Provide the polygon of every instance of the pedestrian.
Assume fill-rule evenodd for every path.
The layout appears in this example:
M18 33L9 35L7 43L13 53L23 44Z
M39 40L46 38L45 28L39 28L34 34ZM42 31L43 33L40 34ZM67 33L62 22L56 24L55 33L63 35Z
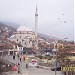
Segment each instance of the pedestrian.
M13 59L15 59L15 55L13 55Z
M28 69L28 64L26 64L26 69Z
M18 73L22 74L21 73L20 68L20 64L18 62Z
M17 54L18 59L19 58L19 54Z
M25 57L23 57L24 62L25 61Z
M18 65L20 65L19 62Z
M20 57L20 61L21 63L21 59Z

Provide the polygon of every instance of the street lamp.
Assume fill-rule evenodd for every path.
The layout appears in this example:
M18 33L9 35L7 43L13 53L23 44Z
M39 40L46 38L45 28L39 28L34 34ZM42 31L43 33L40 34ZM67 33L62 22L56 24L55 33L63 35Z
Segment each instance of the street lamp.
M54 45L54 49L52 50L53 54L53 59L54 59L56 60L52 62L54 62L55 70L55 75L58 73L56 73L57 63L57 57L58 45L58 41L55 40ZM56 59L55 57L56 55Z
M60 64L57 58L58 57L58 52L59 51L58 48L60 44L58 43L59 40L55 40L55 42L54 42L54 49L53 49L53 52L55 52L55 56L54 56L54 54L53 54L53 59L55 57L55 61L54 61L55 63L54 63L54 66L55 66L55 75L57 75L56 69L57 70L57 67L60 67ZM56 56L56 57L55 57Z
M60 40L55 40L54 45L54 47L53 52L55 52L56 57L55 64L55 75L57 75L57 74L56 70L58 65L59 65L59 62L57 61L58 51L58 41ZM53 57L54 58L55 57L53 53ZM63 38L66 39L68 38Z

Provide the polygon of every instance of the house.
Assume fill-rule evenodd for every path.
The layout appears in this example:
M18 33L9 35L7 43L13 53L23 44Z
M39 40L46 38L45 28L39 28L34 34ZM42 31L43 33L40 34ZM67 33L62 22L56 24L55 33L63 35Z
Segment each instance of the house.
M0 55L7 55L5 54L11 55L15 55L13 54L18 53L22 51L23 50L23 46L21 44L17 44L16 42L8 40L7 38L0 38Z
M16 55L17 53L21 53L23 50L23 46L22 45L17 43L14 41L9 41L12 43L9 43L13 46L13 50L10 50L9 52L10 54L9 55L13 54L14 56L14 52Z

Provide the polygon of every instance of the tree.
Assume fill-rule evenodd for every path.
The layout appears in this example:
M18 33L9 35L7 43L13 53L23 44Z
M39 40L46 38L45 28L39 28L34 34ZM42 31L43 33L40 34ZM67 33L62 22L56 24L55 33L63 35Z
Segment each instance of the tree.
M70 58L70 52L69 54L71 47L67 45L60 45L58 48L59 52L58 50L57 59L62 62L60 63L63 65L67 64L65 62L66 59L67 61L69 56Z

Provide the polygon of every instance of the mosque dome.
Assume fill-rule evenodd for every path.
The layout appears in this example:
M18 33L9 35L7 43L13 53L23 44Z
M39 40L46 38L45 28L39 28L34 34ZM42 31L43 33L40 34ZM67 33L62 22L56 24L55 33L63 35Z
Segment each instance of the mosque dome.
M12 39L16 36L14 35L13 35L9 38Z
M21 26L16 30L19 31L33 31L31 28L27 27L24 25L22 26Z

